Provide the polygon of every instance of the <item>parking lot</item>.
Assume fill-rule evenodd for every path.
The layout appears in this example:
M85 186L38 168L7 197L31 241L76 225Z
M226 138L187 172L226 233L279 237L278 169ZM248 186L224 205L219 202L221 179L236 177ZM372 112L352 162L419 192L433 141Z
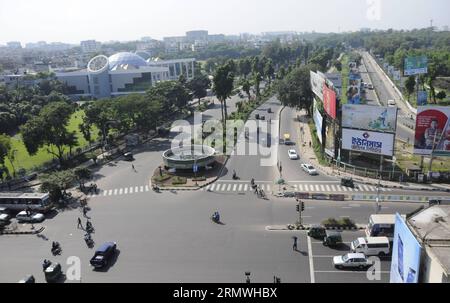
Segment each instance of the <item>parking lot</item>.
M309 237L308 238L308 250L311 280L317 283L367 283L372 282L389 283L390 258L385 258L380 260L380 279L369 280L367 277L367 270L349 269L336 269L333 265L333 256L344 255L350 251L350 245L351 241L355 240L359 237L365 237L364 231L342 231L342 237L343 242L339 247L331 248L323 245L322 241Z

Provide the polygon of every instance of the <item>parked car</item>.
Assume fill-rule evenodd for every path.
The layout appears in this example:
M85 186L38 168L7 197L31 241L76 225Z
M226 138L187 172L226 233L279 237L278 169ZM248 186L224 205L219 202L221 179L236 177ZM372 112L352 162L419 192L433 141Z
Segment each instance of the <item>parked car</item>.
M334 256L333 259L333 264L336 268L340 269L349 268L354 268L363 269L368 267L372 265L371 264L363 253L349 253L341 256Z
M94 268L102 268L107 266L112 257L115 253L117 248L117 246L116 242L106 242L97 249L93 257L91 258L90 263Z
M316 169L311 165L309 164L303 163L302 165L301 163L301 168L307 173L310 175L318 175L318 173Z
M299 157L297 153L294 149L290 149L289 151L288 149L288 155L291 160L297 160Z
M16 215L16 219L20 222L31 222L29 223L42 222L45 218L45 216L43 214L39 213L34 213L28 214L27 211L21 211Z
M388 100L388 106L391 107L395 107L396 105L396 104L395 100Z

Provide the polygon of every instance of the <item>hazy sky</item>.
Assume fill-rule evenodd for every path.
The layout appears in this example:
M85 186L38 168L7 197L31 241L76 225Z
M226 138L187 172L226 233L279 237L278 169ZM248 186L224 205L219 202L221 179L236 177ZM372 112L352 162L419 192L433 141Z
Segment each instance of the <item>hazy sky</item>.
M118 40L134 40L144 36L160 39L165 36L183 35L187 30L204 29L211 33L236 34L245 32L258 33L269 31L301 31L332 32L358 30L362 27L385 29L389 28L402 29L422 28L429 26L432 18L435 26L450 25L450 0L444 0L119 0L0 0L0 44L10 41L33 42L43 40L49 42L56 41L77 43L81 40L94 39L101 41Z

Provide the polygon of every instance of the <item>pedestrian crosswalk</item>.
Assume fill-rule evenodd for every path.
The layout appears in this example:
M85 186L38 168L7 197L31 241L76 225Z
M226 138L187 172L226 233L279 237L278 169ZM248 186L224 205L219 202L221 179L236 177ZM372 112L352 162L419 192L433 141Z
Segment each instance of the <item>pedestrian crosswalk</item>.
M91 193L86 196L91 198L102 196L102 197L109 196L116 196L134 194L147 192L151 191L148 185L143 185L141 186L134 186L126 187L111 189L101 189L97 190L97 193Z
M377 187L375 186L359 184L354 188L344 187L338 184L317 184L295 183L290 183L284 186L280 186L275 184L261 183L256 182L258 186L267 192L277 191L286 186L286 191L306 192L313 193L315 192L320 193L332 193L337 192L341 193L350 192L377 192ZM218 192L248 192L253 191L249 183L245 183L221 182L220 181L209 185L202 189L202 190ZM392 191L392 189L386 188L380 188L380 192Z

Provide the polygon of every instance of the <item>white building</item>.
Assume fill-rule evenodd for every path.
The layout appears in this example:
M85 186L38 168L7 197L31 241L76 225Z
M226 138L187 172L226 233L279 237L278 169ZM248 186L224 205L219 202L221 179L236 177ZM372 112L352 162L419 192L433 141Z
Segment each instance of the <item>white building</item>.
M10 41L12 42L7 42L7 47L13 49L21 49L22 47L20 42L16 41Z
M422 253L421 257L419 282L424 283L450 283L450 205L435 205L419 212L407 220L407 225L422 247Z
M101 43L94 40L87 40L79 42L83 53L92 53L100 51L101 47Z
M181 74L184 74L188 80L193 78L194 74L194 65L195 59L161 60L145 60L137 54L125 52L121 52L109 57L102 55L92 58L87 65L87 69L67 72L56 72L56 77L67 84L72 90L72 96L77 97L83 96L99 99L134 93L143 93L156 83L162 81L177 80Z

